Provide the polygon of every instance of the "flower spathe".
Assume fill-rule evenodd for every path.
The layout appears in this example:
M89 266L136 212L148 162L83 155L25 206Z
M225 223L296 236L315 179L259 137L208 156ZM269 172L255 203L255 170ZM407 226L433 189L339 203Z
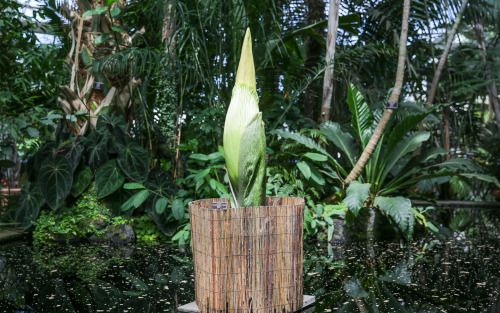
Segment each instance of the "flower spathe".
M265 158L266 154L265 131L261 112L259 112L256 88L255 68L253 60L251 35L249 29L247 29L242 49L235 85L233 89L231 101L228 109L225 122L223 143L224 147L224 154L229 177L234 190L234 195L239 206L243 207L264 205L265 197Z

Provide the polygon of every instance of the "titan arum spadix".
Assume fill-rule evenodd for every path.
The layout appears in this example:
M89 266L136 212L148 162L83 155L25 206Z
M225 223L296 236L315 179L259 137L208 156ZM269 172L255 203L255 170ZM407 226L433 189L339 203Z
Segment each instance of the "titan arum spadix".
M231 101L226 116L223 141L225 159L228 173L232 188L233 196L236 201L236 205L240 207L259 206L265 205L266 150L265 130L261 112L259 112L257 91L250 30L247 29L244 40L234 88L233 88Z

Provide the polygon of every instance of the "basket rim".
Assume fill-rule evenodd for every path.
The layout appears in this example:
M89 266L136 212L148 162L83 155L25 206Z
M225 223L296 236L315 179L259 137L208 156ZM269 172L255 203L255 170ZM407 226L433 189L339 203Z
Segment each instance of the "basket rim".
M266 201L273 199L297 199L299 203L292 204L270 205L261 206L241 207L235 208L237 207L228 207L227 210L246 209L270 208L279 207L284 207L305 206L305 199L301 197L280 197L274 196L272 197L266 197ZM222 202L231 203L229 198L208 198L206 199L202 199L194 200L188 203L189 208L193 207L197 207L199 209L207 209L212 210L212 208L201 205L205 201L209 201L210 203L217 202Z

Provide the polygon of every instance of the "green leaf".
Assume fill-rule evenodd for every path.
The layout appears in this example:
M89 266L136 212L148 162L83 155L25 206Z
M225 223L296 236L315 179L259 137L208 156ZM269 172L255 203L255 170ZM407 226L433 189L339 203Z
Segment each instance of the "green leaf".
M362 208L364 203L370 195L370 190L371 184L367 183L363 184L357 181L353 181L349 186L346 192L346 197L344 201L347 205L350 211L352 211L356 217L358 213L361 208Z
M182 220L184 217L184 212L185 214L184 207L182 200L178 199L175 199L172 204L172 211L173 215L176 220Z
M59 207L67 197L71 189L73 181L73 172L70 163L65 157L58 155L54 159L48 158L42 163L39 174L38 182L43 195L47 203L53 210L57 210Z
M97 14L95 10L88 10L84 12L82 16L84 18L85 18L94 14Z
M107 5L110 6L119 1L121 0L107 0Z
M118 189L122 185L125 180L125 178L122 173L116 159L112 159L99 168L96 173L95 182L95 188L98 199L111 194Z
M196 154L192 154L188 157L191 159L193 159L203 161L208 161L210 159L208 155L204 154L198 154L194 153Z
M133 275L127 271L121 269L120 274L121 275L130 281L132 286L141 291L145 291L149 289L148 285L139 278Z
M114 31L121 33L125 32L125 31L122 26L113 26L110 28Z
M170 175L162 169L157 167L151 171L146 182L144 182L145 187L151 191L150 195L143 206L161 231L168 236L172 236L175 232L178 226L178 222L170 220L170 211L166 210L161 214L157 214L155 207L156 201L161 198L169 198L177 193L178 189Z
M73 185L71 189L71 193L73 197L77 197L79 195L88 187L92 180L92 172L89 166L84 166L82 170L78 171L75 175L74 181Z
M413 219L414 217L411 211L411 202L409 199L402 197L375 197L374 205L378 207L392 217L402 232L408 237L408 227L410 224L410 219Z
M484 181L490 183L494 184L498 187L500 188L500 183L497 178L489 175L477 173L461 173L458 175L468 178L472 178Z
M407 154L413 151L417 148L421 146L423 142L427 141L430 137L430 132L416 132L402 139L388 155L387 149L384 153L384 158L385 160L382 164L383 172L380 181L378 181L379 185L383 183L386 177L397 162Z
M369 107L360 91L356 88L357 87L350 82L348 90L347 101L349 105L349 109L352 115L352 125L359 138L362 142L363 150L368 142L367 137L362 135L367 131L370 131L372 126L373 120L373 116L371 112Z
M97 169L108 161L108 142L109 136L103 136L99 135L96 131L92 131L87 137L83 137L85 138L83 142L88 152L88 158L87 156L89 166L93 169Z
M450 184L454 192L461 195L463 197L467 197L470 193L472 189L471 187L465 178L466 177L457 176L453 176L449 181Z
M323 177L319 171L318 171L314 165L310 164L308 164L311 172L311 177L318 185L323 186L325 183L325 181Z
M33 138L38 138L39 136L39 132L36 128L30 127L29 126L26 130L29 136Z
M111 37L111 35L109 33L105 33L105 34L100 35L95 38L94 42L96 46L100 45L101 44Z
M203 179L209 174L210 170L210 168L206 168L208 169L204 169L204 170L197 173L194 178L194 182L198 182Z
M161 198L157 200L155 205L155 209L158 214L162 214L165 210L167 206L168 202L168 199L164 198Z
M112 114L111 115L105 114L101 114L98 119L96 126L96 131L101 135L107 135L108 133L117 134L126 134L127 124L123 116L124 115Z
M298 163L297 162L297 166L306 179L310 179L311 175L311 170L307 162L302 161Z
M64 148L65 152L65 156L68 160L72 168L73 172L78 168L82 154L84 150L84 146L78 142L73 140L70 144L65 146Z
M110 13L111 17L115 17L119 15L121 12L122 11L118 8L114 8L112 9L111 9Z
M328 160L328 157L326 155L315 153L308 152L304 154L304 157L309 158L311 160L320 162L324 162Z
M269 133L274 134L281 136L283 138L291 139L298 143L303 145L308 148L315 151L328 156L330 161L332 161L343 175L347 176L347 173L340 165L321 145L317 144L314 140L303 135L298 133L291 133L287 131L283 130L274 130Z
M120 167L126 175L135 181L142 182L146 180L148 175L149 165L149 155L147 151L132 140L127 140L125 144L123 141L117 141L116 144L119 154L118 159L118 163Z
M133 199L132 205L136 208L137 208L143 204L148 197L150 193L148 190L142 190L134 194Z
M143 189L146 187L143 184L134 182L130 182L132 183L125 183L123 187L125 189L132 190L139 189Z
M342 131L339 124L328 121L320 125L321 130L329 140L333 142L336 146L344 152L348 158L353 167L356 163L356 159L358 152L358 148L354 139L349 133Z
M37 218L41 207L44 203L43 197L38 182L28 182L23 185L17 205L16 215L15 216L15 222L21 224L24 228L28 229Z
M100 14L105 13L108 9L108 7L106 6L102 6L104 7L98 6L100 7L96 7L95 10L96 14Z

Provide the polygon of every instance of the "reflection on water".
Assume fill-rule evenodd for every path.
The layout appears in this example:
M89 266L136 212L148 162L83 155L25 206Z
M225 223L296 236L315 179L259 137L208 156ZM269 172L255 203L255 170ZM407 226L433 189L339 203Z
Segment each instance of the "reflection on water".
M398 243L368 242L331 246L325 243L305 242L305 262L304 294L313 294L318 298L313 312L500 312L500 287L499 240L485 238L473 240L457 239L449 240L429 239L402 245ZM0 312L175 312L178 305L190 302L194 300L193 267L190 254L165 245L143 245L120 247L84 246L38 250L27 243L20 242L0 247Z

